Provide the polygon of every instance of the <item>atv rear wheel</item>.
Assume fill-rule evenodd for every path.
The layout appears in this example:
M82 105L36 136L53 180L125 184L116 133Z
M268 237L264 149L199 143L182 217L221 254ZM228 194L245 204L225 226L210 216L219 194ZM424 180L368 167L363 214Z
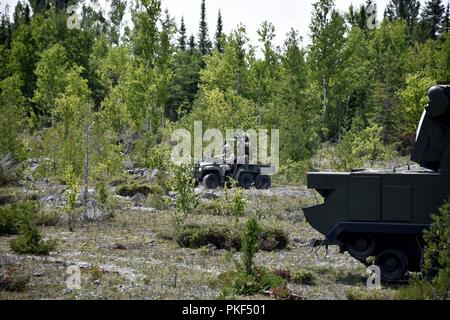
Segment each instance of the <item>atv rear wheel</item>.
M219 176L217 174L211 173L212 174L207 174L203 179L203 186L208 189L215 189L219 186L220 180Z
M255 185L257 189L266 189L264 190L270 189L271 185L271 180L269 176L259 175L256 179Z
M254 179L252 174L248 173L244 173L239 176L239 186L245 189L249 189L252 185L254 183Z

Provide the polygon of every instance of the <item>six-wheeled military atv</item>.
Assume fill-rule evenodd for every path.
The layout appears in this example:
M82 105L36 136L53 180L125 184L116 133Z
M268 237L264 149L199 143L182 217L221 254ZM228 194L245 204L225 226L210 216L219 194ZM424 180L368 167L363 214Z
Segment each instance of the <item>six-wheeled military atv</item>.
M368 257L375 257L375 264L380 267L382 279L387 281L401 279L407 271L419 271L422 264L423 241L422 232L431 224L431 217L450 195L450 86L435 86L428 91L429 103L422 115L417 132L416 141L411 159L425 169L415 170L362 170L346 173L309 173L307 180L308 188L314 188L324 199L325 203L304 209L305 216L310 225L325 236L324 241L312 241L317 244L322 243L339 245L342 252L348 251L350 255L368 265Z
M237 181L239 187L247 189L254 185L257 189L269 189L271 186L271 180L270 176L262 174L261 169L264 168L270 168L270 165L248 164L242 164L236 163L233 165L223 164L219 164L212 162L201 162L203 163L196 164L194 173L195 179L197 183L202 183L205 188L210 189L215 189L220 186L224 186L226 183L230 188L232 179L233 180Z

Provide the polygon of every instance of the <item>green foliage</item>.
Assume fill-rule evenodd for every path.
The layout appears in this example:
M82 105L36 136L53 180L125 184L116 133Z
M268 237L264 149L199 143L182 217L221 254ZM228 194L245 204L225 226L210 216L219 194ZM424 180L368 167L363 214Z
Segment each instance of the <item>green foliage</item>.
M377 160L382 160L392 158L395 154L392 148L384 144L382 140L382 128L377 124L359 131L353 128L345 133L340 141L334 150L333 155L332 165L334 169L348 171L358 168L364 165L365 161L369 161L371 168Z
M240 248L240 239L229 229L223 226L215 225L208 225L204 226L198 225L185 225L177 236L177 242L181 247L200 248L208 245L212 245L218 249L229 249L233 248L238 249Z
M226 226L214 224L201 225L197 224L185 224L175 237L179 245L183 247L194 248L200 248L208 245L212 245L218 249L237 250L243 250L242 245L242 231L240 227L231 228ZM281 250L286 248L288 243L288 237L284 231L275 227L266 227L262 226L256 239L258 250L268 251Z
M428 101L427 93L428 89L436 83L433 79L425 76L421 73L410 75L408 75L406 79L406 87L397 92L397 96L399 101L398 118L401 119L400 124L397 129L398 131L399 138L407 144L412 145L415 141L415 136L420 118Z
M446 201L440 208L438 214L432 216L433 221L429 229L424 232L425 248L423 260L423 271L426 277L422 278L417 277L413 278L410 285L399 292L398 297L402 299L437 300L448 300L450 291L450 202Z
M295 271L294 271L291 276L292 281L299 284L310 285L314 285L316 282L317 275L311 271L303 269L299 269Z
M100 210L108 217L112 218L116 215L118 204L118 202L114 196L103 182L101 182L97 184L96 189L96 197L98 201Z
M259 246L259 237L261 232L261 228L258 223L255 217L251 216L248 220L245 227L242 237L243 262L246 274L249 275L253 274L253 259L255 254L258 250Z
M50 240L46 241L42 240L42 237L36 224L40 209L38 203L27 201L29 202L20 202L16 204L4 206L0 207L0 235L8 235L21 233L18 237L10 241L10 245L12 250L18 253L25 254L29 253L32 254L43 255L47 254L56 247L56 241Z
M18 160L22 160L25 155L21 138L21 134L25 123L24 119L25 111L24 106L25 100L20 90L21 82L19 76L15 75L1 80L0 85L0 155L3 156L9 154L18 159Z
M195 209L198 205L198 197L195 192L195 181L192 175L193 169L188 165L182 164L174 167L174 175L172 179L172 188L174 192L176 192L175 200L176 204L176 212L174 218L175 225L178 227L182 225L185 217Z
M308 172L312 169L311 160L299 161L295 161L288 159L279 169L278 173L275 177L276 181L285 184L304 184L306 180L306 176Z
M221 292L223 297L227 293L228 296L235 294L242 295L247 295L260 294L264 293L268 290L276 288L286 288L286 281L281 277L276 275L267 269L262 267L256 267L250 275L243 270L234 270L225 272L220 274L218 280L219 284L223 287Z
M244 189L237 187L237 182L233 180L231 183L232 184L231 188L225 188L225 197L228 204L228 211L230 216L234 218L235 223L236 227L239 221L239 220L244 214L247 204L247 199L244 195Z
M80 189L79 184L79 180L74 171L73 167L70 165L68 165L64 174L64 179L67 185L66 196L67 194L67 200L66 209L68 214L68 218L69 230L73 230L75 223L76 217L76 213L75 206L78 193Z
M38 204L34 202L26 201L4 206L0 206L0 235L13 235L17 234L21 231L23 226L35 221L37 215L40 210Z
M23 254L46 255L51 251L55 249L57 244L57 240L50 240L44 241L36 225L30 224L25 226L20 236L10 241L10 246L12 250L18 253Z

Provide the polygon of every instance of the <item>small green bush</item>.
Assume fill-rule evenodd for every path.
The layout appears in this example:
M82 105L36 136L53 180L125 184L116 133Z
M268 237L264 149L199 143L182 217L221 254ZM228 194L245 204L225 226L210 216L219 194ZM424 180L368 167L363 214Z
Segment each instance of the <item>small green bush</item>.
M286 281L281 277L271 272L265 268L257 268L259 267L253 269L252 273L249 274L243 270L234 270L221 273L218 278L219 283L223 288L222 290L229 293L231 292L240 295L251 295L261 293L271 289L278 288L286 286Z
M26 287L30 280L30 276L22 271L24 270L20 270L15 266L10 266L4 269L5 270L0 269L0 291L17 292L21 292L25 291Z
M413 278L410 285L400 290L398 294L398 298L412 300L416 299L423 300L450 300L450 202L448 199L440 208L438 214L432 216L433 221L429 229L424 232L425 248L424 255L423 278L417 277Z
M317 277L317 276L314 272L307 270L304 269L300 269L293 272L291 278L294 283L308 285L315 285Z
M209 225L205 226L199 225L185 225L182 229L177 236L177 241L179 245L183 247L194 248L200 248L204 246L211 245L215 246L218 249L229 249L233 248L240 249L240 242L232 232L227 228L222 226L214 225Z
M282 184L304 184L306 181L307 172L311 171L312 165L310 160L299 161L295 161L288 159L285 164L281 165L277 174L274 178L275 182Z
M176 237L176 241L180 246L197 249L208 245L212 245L219 249L229 249L242 250L242 242L239 228L230 228L225 226L213 224L209 225L191 224L187 224L181 228ZM262 226L258 239L258 246L261 251L272 251L285 249L288 243L288 237L283 230L272 227L267 229Z
M18 237L10 241L10 245L11 249L17 253L23 254L46 255L51 251L54 250L57 244L56 240L50 240L44 241L36 225L30 224L31 225L24 226L25 230L21 231L24 232Z
M253 272L253 259L255 255L259 248L259 238L261 231L261 229L256 218L252 216L248 220L245 226L244 231L242 235L242 250L244 254L243 257L243 262L246 273L250 276Z
M36 202L26 201L0 207L0 235L14 235L19 233L22 225L26 224L36 218L39 211L39 206Z

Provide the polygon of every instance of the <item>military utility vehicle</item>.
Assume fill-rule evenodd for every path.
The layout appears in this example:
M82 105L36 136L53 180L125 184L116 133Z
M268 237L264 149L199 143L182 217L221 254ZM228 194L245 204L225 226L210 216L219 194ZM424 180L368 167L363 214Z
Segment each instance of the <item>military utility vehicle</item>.
M326 237L321 241L313 241L317 244L321 243L339 245L342 253L347 251L350 255L368 265L368 257L375 257L375 264L380 267L382 279L386 281L399 280L409 271L420 271L422 263L423 242L422 233L431 224L431 217L450 195L450 86L434 86L428 92L429 102L424 111L418 127L415 144L411 159L423 168L412 171L409 166L403 170L358 170L346 173L309 173L307 179L308 187L315 189L324 199L324 203L304 209L305 216L310 225Z
M261 169L264 168L271 168L267 165L251 164L242 164L236 163L231 165L225 164L220 164L213 162L203 162L196 165L194 175L197 183L202 183L205 188L210 189L215 189L226 184L231 187L231 180L236 180L240 188L248 189L252 186L254 186L258 189L269 189L271 186L271 180L270 176L262 174Z

